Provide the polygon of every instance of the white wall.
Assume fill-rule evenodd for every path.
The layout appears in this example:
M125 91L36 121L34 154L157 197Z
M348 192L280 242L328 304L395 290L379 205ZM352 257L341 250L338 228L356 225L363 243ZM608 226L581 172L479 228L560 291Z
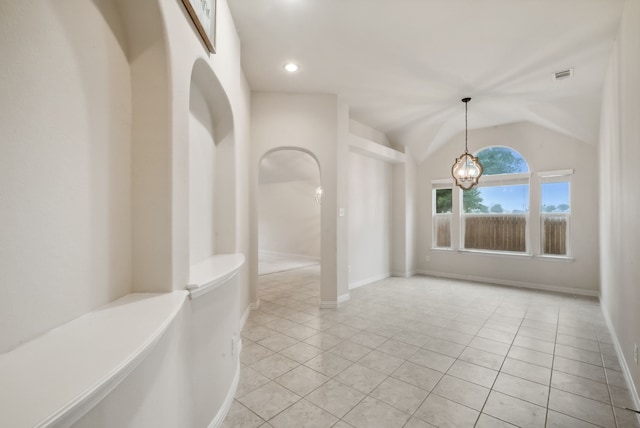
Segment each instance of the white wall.
M406 152L405 157L405 162L393 165L392 217L392 231L391 272L393 276L406 277L414 275L416 271L416 256L417 242L416 215L417 207L416 203L417 193L417 166L411 152Z
M205 96L197 84L192 84L190 96L189 137L189 181L190 185L189 200L189 242L190 246L189 253L190 265L195 264L215 254L215 227L216 219L215 215L216 201L216 145L214 139L214 130L212 113L209 109Z
M517 150L527 161L532 175L530 185L531 201L531 227L530 241L533 249L539 248L539 225L535 221L539 207L539 187L538 172L565 169L574 169L571 191L572 202L571 231L571 246L574 262L563 262L533 257L505 256L435 250L431 250L432 240L431 212L432 208L431 179L449 179L451 165L463 147L464 140L458 136L428 158L419 166L418 229L419 233L418 270L425 273L554 290L561 290L597 296L599 283L598 256L598 215L597 148L577 140L529 123L517 123L498 127L469 131L469 151L475 153L483 148L496 145L505 145ZM459 223L454 221L452 225L453 238L459 235ZM425 256L431 258L427 263Z
M336 95L261 93L253 93L251 99L251 131L252 135L251 170L251 199L254 203L251 222L252 246L251 255L258 255L258 177L259 165L265 154L278 149L287 148L299 149L311 154L315 157L319 164L322 187L324 192L321 208L321 261L322 265L321 278L321 301L329 305L337 304L338 296L348 292L346 288L346 270L339 269L340 248L347 245L339 240L339 223L346 223L346 217L338 217L338 138L339 104ZM257 300L255 293L258 272L257 259L252 259L251 272L254 281L252 298ZM348 122L343 125L347 133Z
M315 199L315 193L319 183L319 178L315 181L301 180L260 184L258 192L259 222L259 247L260 251L302 256L320 259L320 206Z
M4 1L0 7L0 51L3 57L0 86L0 192L0 354L92 309L130 292L132 288L131 171L131 84L126 54L125 32L112 1L75 1L29 3Z
M392 165L383 161L356 153L349 152L349 180L348 184L349 196L348 236L349 287L353 288L376 280L388 277L390 273L391 223L391 203Z
M637 216L640 205L640 196L638 189L640 174L637 164L640 157L640 108L638 102L640 91L640 0L626 0L621 27L606 79L602 113L600 151L600 176L601 302L604 313L612 325L623 359L623 366L631 377L635 391L636 407L640 405L637 392L640 388L640 369L634 361L634 344L640 344L640 269L637 258L640 253L640 221Z
M250 92L240 66L240 43L226 0L217 0L217 55L208 55L181 1L163 0L72 0L45 3L3 2L0 6L0 49L3 54L0 114L0 353L132 291L168 292L186 287L190 264L189 143L190 95L194 65L200 63L218 86L207 87L218 105L210 106L216 143L224 145L225 168L215 168L216 180L223 176L229 183L216 210L213 221L229 226L227 235L201 253L224 249L247 254L249 245L248 188L249 120ZM239 334L241 318L250 303L246 266L230 283L199 300L186 302L183 332L165 337L179 349L160 343L148 359L89 415L92 426L155 426L207 426L226 400L237 370L237 360L230 355L231 338Z

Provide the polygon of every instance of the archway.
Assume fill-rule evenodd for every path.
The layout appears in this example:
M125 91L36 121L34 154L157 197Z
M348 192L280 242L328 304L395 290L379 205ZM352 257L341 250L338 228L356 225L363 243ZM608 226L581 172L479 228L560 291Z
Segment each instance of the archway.
M258 214L258 252L259 260L258 275L266 275L320 264L321 245L320 208L322 193L319 164L313 155L301 149L289 148L281 148L269 152L260 160L257 198Z

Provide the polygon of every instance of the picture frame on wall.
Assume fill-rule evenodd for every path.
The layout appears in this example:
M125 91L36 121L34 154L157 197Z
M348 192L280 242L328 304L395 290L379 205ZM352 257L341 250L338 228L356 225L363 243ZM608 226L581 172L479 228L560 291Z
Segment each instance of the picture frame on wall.
M215 54L216 30L216 0L182 0L182 1L190 16L196 28L209 52Z

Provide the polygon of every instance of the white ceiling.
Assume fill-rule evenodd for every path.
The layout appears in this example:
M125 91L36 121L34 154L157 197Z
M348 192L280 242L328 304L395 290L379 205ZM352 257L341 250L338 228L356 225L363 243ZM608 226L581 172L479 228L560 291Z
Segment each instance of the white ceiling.
M386 133L394 144L407 146L421 160L464 129L464 105L459 99L469 95L469 129L479 128L521 121L529 121L575 137L588 143L597 143L602 85L625 0L228 0L241 39L243 68L253 90L339 94L350 107L352 118ZM574 78L554 82L552 72L575 68ZM286 73L282 66L288 61L295 61L302 68L295 74Z

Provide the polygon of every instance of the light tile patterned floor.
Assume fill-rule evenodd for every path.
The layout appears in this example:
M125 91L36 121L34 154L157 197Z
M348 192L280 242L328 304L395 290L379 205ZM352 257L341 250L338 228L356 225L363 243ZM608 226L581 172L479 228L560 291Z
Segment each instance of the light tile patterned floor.
M244 328L240 383L235 400L223 426L231 428L333 428L506 427L585 427L640 428L635 415L623 408L634 407L597 300L535 291L419 276L407 279L391 278L353 290L349 301L336 310L319 310L319 266L260 276L260 308L252 312Z

